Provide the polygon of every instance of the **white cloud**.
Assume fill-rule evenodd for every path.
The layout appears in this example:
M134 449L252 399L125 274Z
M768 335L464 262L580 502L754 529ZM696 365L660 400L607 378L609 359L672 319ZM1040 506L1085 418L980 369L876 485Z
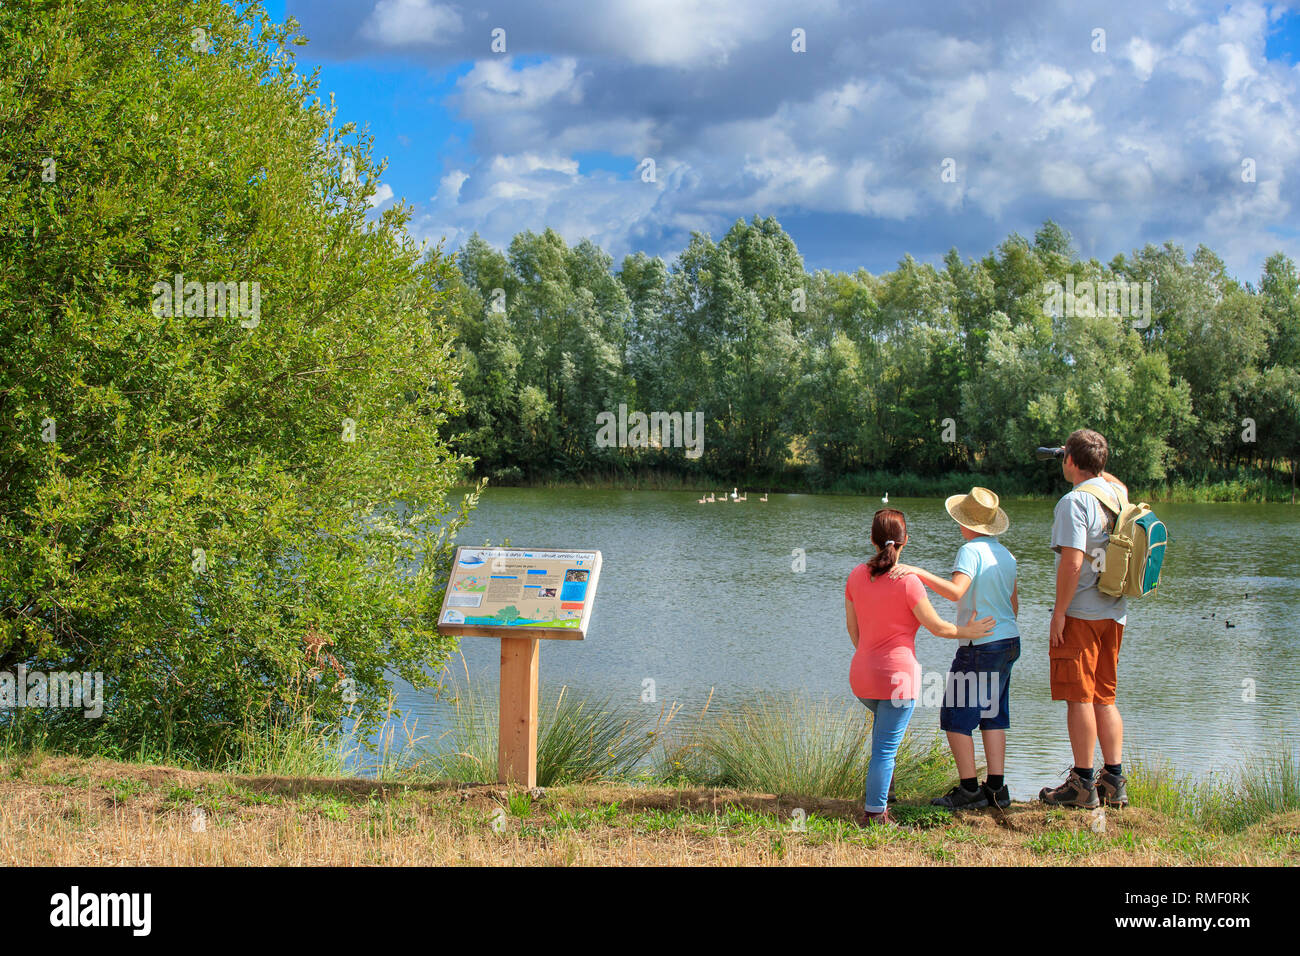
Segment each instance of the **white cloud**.
M1071 85L1072 77L1067 71L1055 66L1041 65L1032 72L1016 79L1011 84L1011 90L1023 99L1036 103Z
M1150 79L1160 55L1156 47L1141 37L1134 37L1129 40L1126 52L1137 76L1144 82Z
M459 169L454 169L440 179L439 189L434 198L436 201L454 204L458 200L461 188L469 178L469 174Z
M363 37L388 46L408 46L428 44L445 44L462 31L463 25L459 12L447 5L434 3L429 0L378 0L369 17L363 24L361 30Z
M368 200L370 208L374 209L386 203L393 198L394 193L392 188L387 184L380 183L371 195Z
M1063 0L1026 24L1013 7L977 14L944 5L941 19L925 0L868 15L812 0L791 13L772 2L699 4L681 0L657 6L615 0L597 7L561 0L543 13L532 4L510 9L508 57L487 55L485 17L455 55L473 61L444 103L472 130L465 154L444 170L435 197L418 209L415 228L461 240L474 229L501 246L522 229L556 228L572 242L589 235L616 256L639 248L659 254L682 246L693 228L719 234L740 216L799 216L804 239L843 225L846 213L867 222L854 236L916 234L941 252L962 236L964 253L979 254L1014 230L1028 235L1049 216L1073 231L1078 247L1106 257L1151 242L1207 243L1245 276L1284 241L1300 187L1300 69L1264 59L1271 11L1250 0L1222 11L1108 0L1084 14ZM579 156L614 156L614 171L580 172ZM375 6L391 19L402 9L434 10L428 3L386 1ZM1101 23L1110 29L1110 52L1091 51L1091 29ZM958 160L959 182L940 183L939 162L948 155ZM657 183L641 183L635 168L645 155L656 160ZM807 29L808 53L790 52L790 29ZM1255 159L1259 182L1240 183L1240 161ZM925 251L900 238L894 254Z
M523 112L542 107L553 101L571 104L582 103L582 79L577 75L577 59L567 58L548 61L515 69L511 58L480 60L457 84L456 102L464 113L477 117L494 114Z
M557 172L572 176L577 174L580 165L574 159L554 154L544 156L533 153L524 153L512 156L499 155L491 161L490 168L494 173L510 176L535 172L539 170Z

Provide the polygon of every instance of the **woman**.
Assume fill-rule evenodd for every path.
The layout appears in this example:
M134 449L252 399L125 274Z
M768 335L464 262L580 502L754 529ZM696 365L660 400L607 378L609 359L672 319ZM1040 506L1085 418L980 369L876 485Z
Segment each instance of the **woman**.
M959 627L941 619L930 604L923 584L915 574L893 580L889 575L908 539L904 514L888 507L875 513L870 537L878 552L871 560L854 568L845 584L846 627L855 649L849 677L853 692L872 713L872 752L865 785L864 825L892 823L887 810L887 796L897 753L913 711L921 669L915 656L914 641L919 625L940 637L973 640L986 636L995 624L992 616Z

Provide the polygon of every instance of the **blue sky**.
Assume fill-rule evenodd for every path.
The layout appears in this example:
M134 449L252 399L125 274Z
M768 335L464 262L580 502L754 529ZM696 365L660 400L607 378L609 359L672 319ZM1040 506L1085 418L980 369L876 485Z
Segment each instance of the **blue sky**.
M520 230L554 227L572 243L589 236L617 258L637 249L671 258L697 229L718 237L738 218L774 214L794 237L810 268L888 270L905 252L932 262L954 245L966 256L981 256L1014 230L1028 236L1049 216L1069 229L1081 254L1106 259L1149 243L1209 244L1241 279L1256 279L1264 257L1279 248L1300 259L1300 16L1284 4L1096 3L1016 0L967 8L949 3L863 4L808 0L794 7L765 0L685 0L460 4L421 0L277 0L266 5L274 17L296 16L311 43L297 49L302 72L320 66L322 93L334 92L341 117L368 127L388 165L379 199L404 197L414 208L413 233L455 247L475 230L500 247ZM492 50L493 30L504 30L505 51ZM655 162L655 182L642 181L646 158ZM804 52L793 50L795 29L804 31Z

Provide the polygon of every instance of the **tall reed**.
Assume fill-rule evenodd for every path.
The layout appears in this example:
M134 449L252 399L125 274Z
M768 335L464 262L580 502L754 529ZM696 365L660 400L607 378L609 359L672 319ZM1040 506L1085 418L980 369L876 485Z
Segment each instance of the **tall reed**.
M1198 778L1175 771L1167 764L1156 759L1130 758L1127 770L1130 799L1133 804L1194 822L1204 827L1229 832L1245 829L1271 816L1300 809L1300 754L1289 750L1277 753L1248 755L1233 771Z
M861 799L870 756L871 715L866 710L824 700L816 701L797 694L758 694L750 701L712 715L706 710L695 723L662 750L658 765L659 776L682 783L828 798ZM893 778L899 799L932 796L942 791L952 775L951 762L939 739L909 732L898 754Z
M539 707L537 778L539 786L631 778L650 754L676 711L671 708L658 714L616 705L610 697L595 699L580 697L561 687L553 704L544 699ZM452 728L440 738L443 749L428 756L419 773L470 782L491 782L497 780L497 699L468 684L453 695Z

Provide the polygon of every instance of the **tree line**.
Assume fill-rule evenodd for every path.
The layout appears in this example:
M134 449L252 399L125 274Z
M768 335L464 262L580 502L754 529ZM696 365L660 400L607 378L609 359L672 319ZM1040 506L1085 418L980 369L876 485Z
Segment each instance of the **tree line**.
M1189 257L1177 244L1151 245L1105 262L1079 258L1065 229L1048 220L1030 240L1014 233L981 259L964 259L954 248L937 267L906 256L884 275L806 269L794 241L771 216L734 224L719 241L697 232L671 265L640 252L620 264L589 240L570 247L554 230L520 232L502 252L474 234L456 255L458 294L451 318L461 359L464 408L446 426L479 474L504 483L551 481L652 470L692 480L824 487L866 471L935 476L970 471L1003 477L1028 490L1059 476L1032 461L1032 449L1086 424L1109 436L1114 471L1147 483L1247 469L1271 477L1295 469L1300 447L1300 284L1295 263L1280 252L1267 259L1257 285L1239 282L1204 244ZM703 413L703 455L688 457L680 448L596 442L598 416L622 406L644 412Z

